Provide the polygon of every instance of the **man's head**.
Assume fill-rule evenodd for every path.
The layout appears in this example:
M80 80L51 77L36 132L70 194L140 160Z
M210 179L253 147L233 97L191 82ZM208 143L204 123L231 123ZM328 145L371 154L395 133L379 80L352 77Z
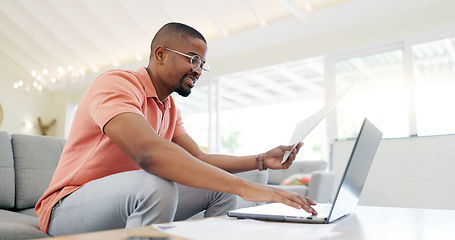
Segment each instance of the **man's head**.
M156 34L153 39L151 45L152 53L155 48L159 46L167 43L172 40L185 40L189 38L194 38L202 40L205 43L207 43L205 39L202 34L195 29L187 25L180 23L172 22L164 25Z
M168 23L161 28L156 34L151 43L151 51L148 68L149 73L158 95L162 101L165 98L174 91L183 96L187 96L191 93L191 89L200 76L205 66L205 59L207 51L207 44L205 38L198 31L191 27L180 23Z

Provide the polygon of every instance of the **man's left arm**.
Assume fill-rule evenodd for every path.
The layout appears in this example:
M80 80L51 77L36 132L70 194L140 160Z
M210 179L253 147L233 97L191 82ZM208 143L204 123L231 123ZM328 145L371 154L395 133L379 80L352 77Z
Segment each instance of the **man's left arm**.
M296 155L303 144L300 142L290 155L288 160L285 163L281 164L282 157L286 151L292 150L292 146L280 146L261 154L249 156L236 156L217 154L208 154L203 152L198 145L188 134L184 134L173 139L172 141L184 149L195 157L207 163L222 169L228 172L233 173L241 172L258 169L259 165L258 160L263 160L263 165L265 168L276 169L285 169L289 168L294 160Z

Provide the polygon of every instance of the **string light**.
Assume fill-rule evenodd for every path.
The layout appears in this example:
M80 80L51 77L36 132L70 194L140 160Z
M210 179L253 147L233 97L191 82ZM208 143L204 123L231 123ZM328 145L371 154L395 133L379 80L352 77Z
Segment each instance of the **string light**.
M72 82L83 81L86 71L83 67L79 68L79 71L74 71L74 66L69 64L66 68L67 72L62 66L58 66L54 72L53 72L46 68L42 69L39 75L37 69L30 72L31 78L28 80L19 80L13 83L13 88L18 91L22 91L27 94L34 93L39 93L45 90L51 91L64 88L69 80Z

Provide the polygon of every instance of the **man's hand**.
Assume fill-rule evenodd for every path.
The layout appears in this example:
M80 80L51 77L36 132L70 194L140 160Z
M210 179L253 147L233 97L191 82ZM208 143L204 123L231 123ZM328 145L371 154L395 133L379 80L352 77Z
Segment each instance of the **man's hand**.
M241 187L239 196L248 201L263 202L279 202L298 209L303 209L309 213L316 215L317 211L311 207L317 203L304 196L275 187L244 181L245 185Z
M297 145L292 151L287 160L282 165L281 163L283 156L286 151L290 151L292 149L292 145L288 146L280 146L268 151L268 152L264 153L263 156L265 167L272 169L288 169L292 164L295 159L296 156L300 149L303 145L303 143L298 143Z

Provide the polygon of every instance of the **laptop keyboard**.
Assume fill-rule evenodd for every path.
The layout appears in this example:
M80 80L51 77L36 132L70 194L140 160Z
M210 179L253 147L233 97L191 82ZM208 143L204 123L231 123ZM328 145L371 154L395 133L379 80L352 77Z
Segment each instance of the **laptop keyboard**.
M304 217L311 216L311 214L307 213L305 210L301 209L296 209L287 205L279 203L271 203L273 204L269 204L261 205L261 208L265 208L267 210L263 210L257 207L254 209L258 210L257 214L266 213L273 215L295 216ZM332 204L323 204L319 203L316 205L312 207L318 212L317 216L321 217L325 217L328 216L331 210Z
M312 207L318 212L318 215L326 216L330 213L332 206L332 204L318 204Z

